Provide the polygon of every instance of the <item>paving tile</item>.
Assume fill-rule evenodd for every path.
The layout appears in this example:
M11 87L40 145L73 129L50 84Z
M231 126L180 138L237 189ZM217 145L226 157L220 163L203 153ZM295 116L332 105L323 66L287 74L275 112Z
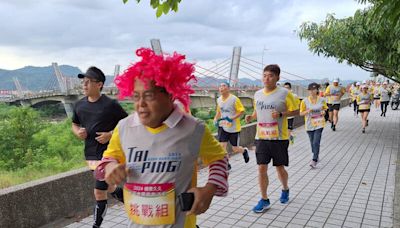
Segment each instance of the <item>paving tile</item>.
M392 128L400 123L400 112L394 112L388 109L388 118L384 120L380 117L378 112L370 112L371 127L366 134L361 134L358 120L353 117L352 109L345 108L340 113L340 124L337 132L330 131L328 126L324 132L321 144L321 160L319 168L311 171L308 164L311 155L309 145L308 136L303 128L295 129L296 143L289 147L290 163L288 170L291 187L291 198L289 204L283 205L279 203L281 188L275 169L269 169L270 184L268 192L273 207L264 213L259 214L253 213L252 209L260 197L257 181L257 167L254 153L250 153L251 158L249 164L244 164L241 155L232 155L230 161L234 168L229 177L230 193L226 198L215 197L208 211L198 217L198 224L202 227L290 227L393 227L393 204L395 189L395 165L396 159L392 152L395 148L389 140L396 140L395 135L400 135L399 129ZM117 205L110 208L103 224L126 225L127 219L122 205ZM92 217L90 216L80 221L69 225L70 228L86 226L91 228ZM202 186L207 180L207 170L200 170L198 185ZM384 139L387 146L382 148ZM382 162L373 162L378 160Z

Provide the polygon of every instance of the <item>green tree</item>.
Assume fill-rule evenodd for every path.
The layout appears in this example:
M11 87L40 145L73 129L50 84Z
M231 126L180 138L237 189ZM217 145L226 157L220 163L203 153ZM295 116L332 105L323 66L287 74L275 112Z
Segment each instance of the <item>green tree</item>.
M335 18L334 15L327 15L326 19L320 24L312 22L305 22L300 27L299 35L301 39L307 40L310 51L318 55L322 55L326 57L335 57L339 63L346 62L351 65L355 65L367 71L378 73L396 81L400 81L400 39L398 39L400 32L400 26L398 23L394 28L386 23L380 23L374 19L374 10L376 6L371 7L373 8L362 10L357 10L354 16L342 19Z
M31 108L17 108L13 107L6 114L2 113L3 117L0 121L0 137L3 141L0 145L0 166L9 170L21 168L31 163L33 154L31 149L34 134L41 130L43 126L39 117L39 114Z
M389 23L390 26L394 27L399 23L400 15L400 1L388 0L358 0L359 3L364 3L364 4L369 2L375 6L372 10L373 10L373 18L381 23Z
M150 4L153 9L156 9L156 14L157 18L161 16L163 14L167 14L172 10L176 12L178 11L178 6L181 1L182 0L166 0L162 1L158 0L150 0ZM125 4L129 1L127 0L123 0L123 3ZM136 0L138 4L141 0Z

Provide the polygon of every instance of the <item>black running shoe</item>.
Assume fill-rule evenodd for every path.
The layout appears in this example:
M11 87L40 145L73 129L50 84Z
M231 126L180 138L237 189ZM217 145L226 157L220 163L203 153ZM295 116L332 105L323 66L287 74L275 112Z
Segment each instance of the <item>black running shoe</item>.
M243 155L242 153L245 163L248 163L249 161L249 157L248 150L249 149L245 148L244 149Z

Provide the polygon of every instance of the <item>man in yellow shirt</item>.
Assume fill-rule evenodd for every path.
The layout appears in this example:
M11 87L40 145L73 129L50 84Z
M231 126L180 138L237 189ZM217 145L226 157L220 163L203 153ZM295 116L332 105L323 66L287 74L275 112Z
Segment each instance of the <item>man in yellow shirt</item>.
M214 195L225 196L228 191L228 176L227 165L228 161L226 153L204 123L184 113L174 103L175 99L179 100L187 111L190 100L189 95L194 92L188 82L195 78L193 74L194 70L193 64L184 62L185 56L175 53L171 55L157 55L150 49L140 48L136 53L142 59L128 68L124 73L115 79L116 85L119 89L121 97L132 96L136 112L119 122L113 133L109 146L104 153L102 162L95 171L98 179L105 179L108 184L119 184L125 181L124 190L125 209L129 219L129 226L144 228L153 227L194 228L196 224L196 215L204 213L209 207ZM205 186L197 188L197 162L199 157L209 168L209 177ZM177 196L186 196L188 192L192 193L193 204L188 206L189 212L182 211L186 200L180 201L181 205L175 202L179 199L185 199Z
M240 133L241 129L240 118L243 114L245 110L239 98L234 95L230 93L229 84L228 82L222 82L219 87L219 91L221 95L217 100L217 109L216 114L214 118L214 122L218 129L218 139L222 147L226 150L228 141L232 145L232 149L234 153L242 153L245 163L248 163L249 161L248 149L243 147L239 145L240 141ZM231 170L231 166L228 162L228 169Z
M328 102L327 102L329 110L329 118L331 122L331 129L336 132L336 126L338 122L339 118L339 114L341 98L345 93L345 89L341 86L339 84L339 79L334 79L333 81L333 85L329 85L326 89L325 94L328 98Z
M258 167L258 178L261 195L261 199L253 209L254 213L261 213L270 208L270 201L267 193L269 181L268 180L268 165L272 160L277 172L278 177L282 185L282 190L280 200L283 204L288 203L289 197L288 174L284 166L289 166L289 158L288 154L289 138L287 117L298 115L299 111L292 93L286 89L281 87L277 87L277 83L280 78L280 69L277 64L267 65L264 69L263 78L264 88L256 92L254 96L254 114L245 116L247 122L257 119L256 146L256 156Z

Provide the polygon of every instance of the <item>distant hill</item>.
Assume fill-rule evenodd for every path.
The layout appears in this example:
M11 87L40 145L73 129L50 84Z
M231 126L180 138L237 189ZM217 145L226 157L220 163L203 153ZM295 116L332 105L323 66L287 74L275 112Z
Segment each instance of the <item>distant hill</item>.
M52 66L40 67L31 66L27 66L22 68L14 70L6 70L0 69L0 90L14 90L16 89L13 81L13 77L17 77L22 87L29 90L38 90L48 88L54 85L56 81L56 77ZM77 74L81 73L80 69L76 67L67 65L59 65L60 69L62 73L66 76L72 77L76 77Z
M15 90L16 88L13 79L13 77L17 77L20 83L23 88L28 90L35 91L39 90L52 88L58 85L54 70L52 66L40 67L31 66L27 66L22 68L14 70L8 70L0 69L0 90ZM67 65L59 65L60 69L64 76L71 77L75 77L82 72L78 67ZM111 84L113 76L106 76L106 85Z
M0 90L15 90L15 86L13 81L13 77L18 78L23 88L34 91L45 89L53 88L58 85L57 82L54 71L52 66L40 67L31 66L27 66L20 69L12 70L6 70L0 69ZM198 77L198 81L197 86L201 87L216 86L227 80L223 79L211 77ZM71 77L75 77L82 72L78 67L67 65L59 65L60 69L62 73L66 76ZM240 78L238 85L241 86L262 86L261 80L258 80L246 78ZM289 80L292 84L297 85L301 85L305 87L311 82L323 83L326 79L317 79L315 80ZM106 76L106 85L108 85L112 82L113 78L112 76ZM344 86L354 81L345 80L341 82ZM288 80L284 80L279 83L285 83Z

